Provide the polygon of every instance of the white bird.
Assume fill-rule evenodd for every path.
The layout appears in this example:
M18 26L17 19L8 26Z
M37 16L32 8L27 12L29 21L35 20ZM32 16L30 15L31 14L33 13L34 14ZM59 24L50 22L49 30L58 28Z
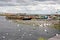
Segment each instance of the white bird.
M58 36L58 34L55 35Z
M19 24L16 25L19 27Z
M30 37L32 34L29 34Z
M32 25L35 26L35 24Z
M48 30L45 29L44 31L46 32Z
M38 26L43 27L42 23L41 25Z
M2 36L2 38L5 38L5 36Z
M43 24L45 28L47 25L46 23Z
M5 34L8 35L8 33Z

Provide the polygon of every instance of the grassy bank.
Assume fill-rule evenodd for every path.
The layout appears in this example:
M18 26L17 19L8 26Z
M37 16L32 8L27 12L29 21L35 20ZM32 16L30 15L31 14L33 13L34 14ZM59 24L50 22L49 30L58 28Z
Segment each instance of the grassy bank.
M56 29L59 30L60 30L60 23L56 24L55 24L51 27Z

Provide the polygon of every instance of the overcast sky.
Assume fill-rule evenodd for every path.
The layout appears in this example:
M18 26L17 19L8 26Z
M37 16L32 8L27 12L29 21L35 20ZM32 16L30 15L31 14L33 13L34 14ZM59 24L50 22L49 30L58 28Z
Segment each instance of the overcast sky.
M53 15L56 11L60 10L60 0L0 0L0 12L4 12L17 13L30 13L35 14L33 13L38 14L52 14L53 12Z

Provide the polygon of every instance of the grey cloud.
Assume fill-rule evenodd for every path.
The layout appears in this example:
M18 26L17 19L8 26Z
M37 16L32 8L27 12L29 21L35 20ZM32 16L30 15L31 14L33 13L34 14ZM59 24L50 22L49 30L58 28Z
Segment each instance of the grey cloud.
M60 4L60 0L34 0L37 1L44 1L42 2L47 1L53 1L59 4Z
M0 0L0 1L11 2L13 1L16 2L14 1L19 2L27 2L38 1L60 1L58 0Z
M34 0L37 1L48 1L46 0Z
M0 0L0 1L7 2L12 1L10 0Z
M37 1L58 1L56 0L34 0Z
M10 4L0 4L0 6L14 6L16 5Z
M60 1L60 0L34 0L37 1L53 1L59 3Z
M60 4L60 0L0 0L0 2L3 2L3 3L0 3L0 6L16 6L16 5L23 5L26 6L26 5L37 5L38 3L35 2L38 1L38 2L44 2L44 1L54 1L55 3ZM7 2L13 2L12 4ZM19 3L19 4L16 4L16 3ZM5 2L5 3L4 2ZM15 4L14 4L15 3Z

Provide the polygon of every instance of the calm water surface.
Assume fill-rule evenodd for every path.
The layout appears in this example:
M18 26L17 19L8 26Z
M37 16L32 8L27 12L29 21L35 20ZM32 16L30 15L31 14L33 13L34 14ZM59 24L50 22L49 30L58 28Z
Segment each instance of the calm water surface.
M56 35L56 34L60 34L60 30L57 30L53 28L47 27L38 27L34 26L36 27L33 26L21 24L14 23L12 20L9 20L5 19L5 17L0 16L0 40L36 40L40 37L43 37L48 39ZM33 28L34 28L34 29L33 30Z

